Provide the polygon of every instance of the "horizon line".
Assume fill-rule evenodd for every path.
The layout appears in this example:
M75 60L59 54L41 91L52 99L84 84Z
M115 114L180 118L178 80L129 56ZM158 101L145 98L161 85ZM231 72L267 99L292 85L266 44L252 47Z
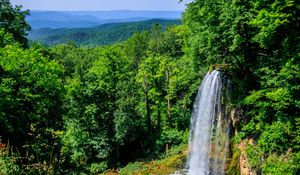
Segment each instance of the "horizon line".
M103 12L118 11L137 11L152 12L183 12L186 10L131 10L127 9L119 10L63 10L55 9L57 10L46 9L42 10L44 9L27 9L25 10L36 11L54 11L69 12L88 12L86 11L93 12L99 12L99 11Z

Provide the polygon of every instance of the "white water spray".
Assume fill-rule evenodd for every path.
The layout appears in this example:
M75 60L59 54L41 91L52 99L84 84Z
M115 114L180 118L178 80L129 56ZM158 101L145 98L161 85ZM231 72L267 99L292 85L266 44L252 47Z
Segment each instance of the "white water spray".
M223 86L221 74L219 71L214 71L207 74L203 80L198 92L196 99L194 103L192 117L191 122L189 143L190 151L188 161L188 175L224 175L224 167L226 159L226 151L228 146L229 134L229 126L228 122L224 118L225 116L222 107L222 98Z

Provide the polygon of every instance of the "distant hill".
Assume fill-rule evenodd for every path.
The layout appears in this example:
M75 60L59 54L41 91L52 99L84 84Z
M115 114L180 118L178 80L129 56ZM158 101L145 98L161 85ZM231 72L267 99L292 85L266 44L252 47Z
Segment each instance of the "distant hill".
M154 24L160 24L164 30L167 26L178 25L182 22L179 20L172 20L154 19L151 20L142 21L136 22L116 23L104 24L99 26L87 28L72 28L52 29L48 28L38 29L34 29L28 33L28 38L33 41L37 41L43 44L50 46L65 43L71 41L79 45L104 45L111 44L117 42L124 41L136 32L146 31L151 29Z
M27 22L31 25L33 29L44 28L75 28L90 27L108 23L132 22L137 21L153 19L180 19L181 15L181 11L138 11L123 10L119 11L31 11L29 16L26 18Z

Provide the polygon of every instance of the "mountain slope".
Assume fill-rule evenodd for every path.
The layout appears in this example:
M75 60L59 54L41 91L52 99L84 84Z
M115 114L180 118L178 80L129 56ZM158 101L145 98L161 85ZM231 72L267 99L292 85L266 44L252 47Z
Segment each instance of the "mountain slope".
M117 23L104 24L96 27L88 28L76 28L68 29L70 28L54 29L47 28L39 29L34 29L28 33L28 38L33 41L37 41L43 44L50 45L55 45L71 41L79 45L104 45L111 44L117 42L124 41L130 37L134 32L138 32L150 30L154 24L160 24L164 30L168 26L181 24L181 20L173 20L151 19L153 20L141 21L137 22Z
M129 22L145 20L154 19L180 19L181 15L181 11L139 11L121 10L119 11L31 11L30 14L26 19L33 29L44 28L74 28L91 27L103 24L110 23Z

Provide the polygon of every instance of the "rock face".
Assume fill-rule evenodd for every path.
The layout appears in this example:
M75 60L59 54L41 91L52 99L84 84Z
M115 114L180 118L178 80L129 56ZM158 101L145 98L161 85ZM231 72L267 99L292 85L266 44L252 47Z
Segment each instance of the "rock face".
M251 169L248 158L247 159L246 146L248 144L253 145L253 140L251 139L249 140L245 140L241 142L238 146L241 152L239 159L239 163L240 175L257 175L257 173L253 170ZM238 126L241 119L241 113L243 112L235 108L230 111L230 116L232 123L233 128L234 130L234 134L236 135L238 134L239 126Z
M243 175L257 175L257 173L255 171L251 170L245 149L246 147L246 143L248 142L248 144L253 144L253 140L249 140L249 141L243 141L239 146L240 151L241 149L240 162L240 174Z
M236 136L238 131L237 124L239 121L239 113L237 109L232 109L230 115L232 122L232 124L234 129L234 133Z
M243 175L256 175L256 173L252 171L249 165L247 157L245 154L241 154L240 159L240 174Z

